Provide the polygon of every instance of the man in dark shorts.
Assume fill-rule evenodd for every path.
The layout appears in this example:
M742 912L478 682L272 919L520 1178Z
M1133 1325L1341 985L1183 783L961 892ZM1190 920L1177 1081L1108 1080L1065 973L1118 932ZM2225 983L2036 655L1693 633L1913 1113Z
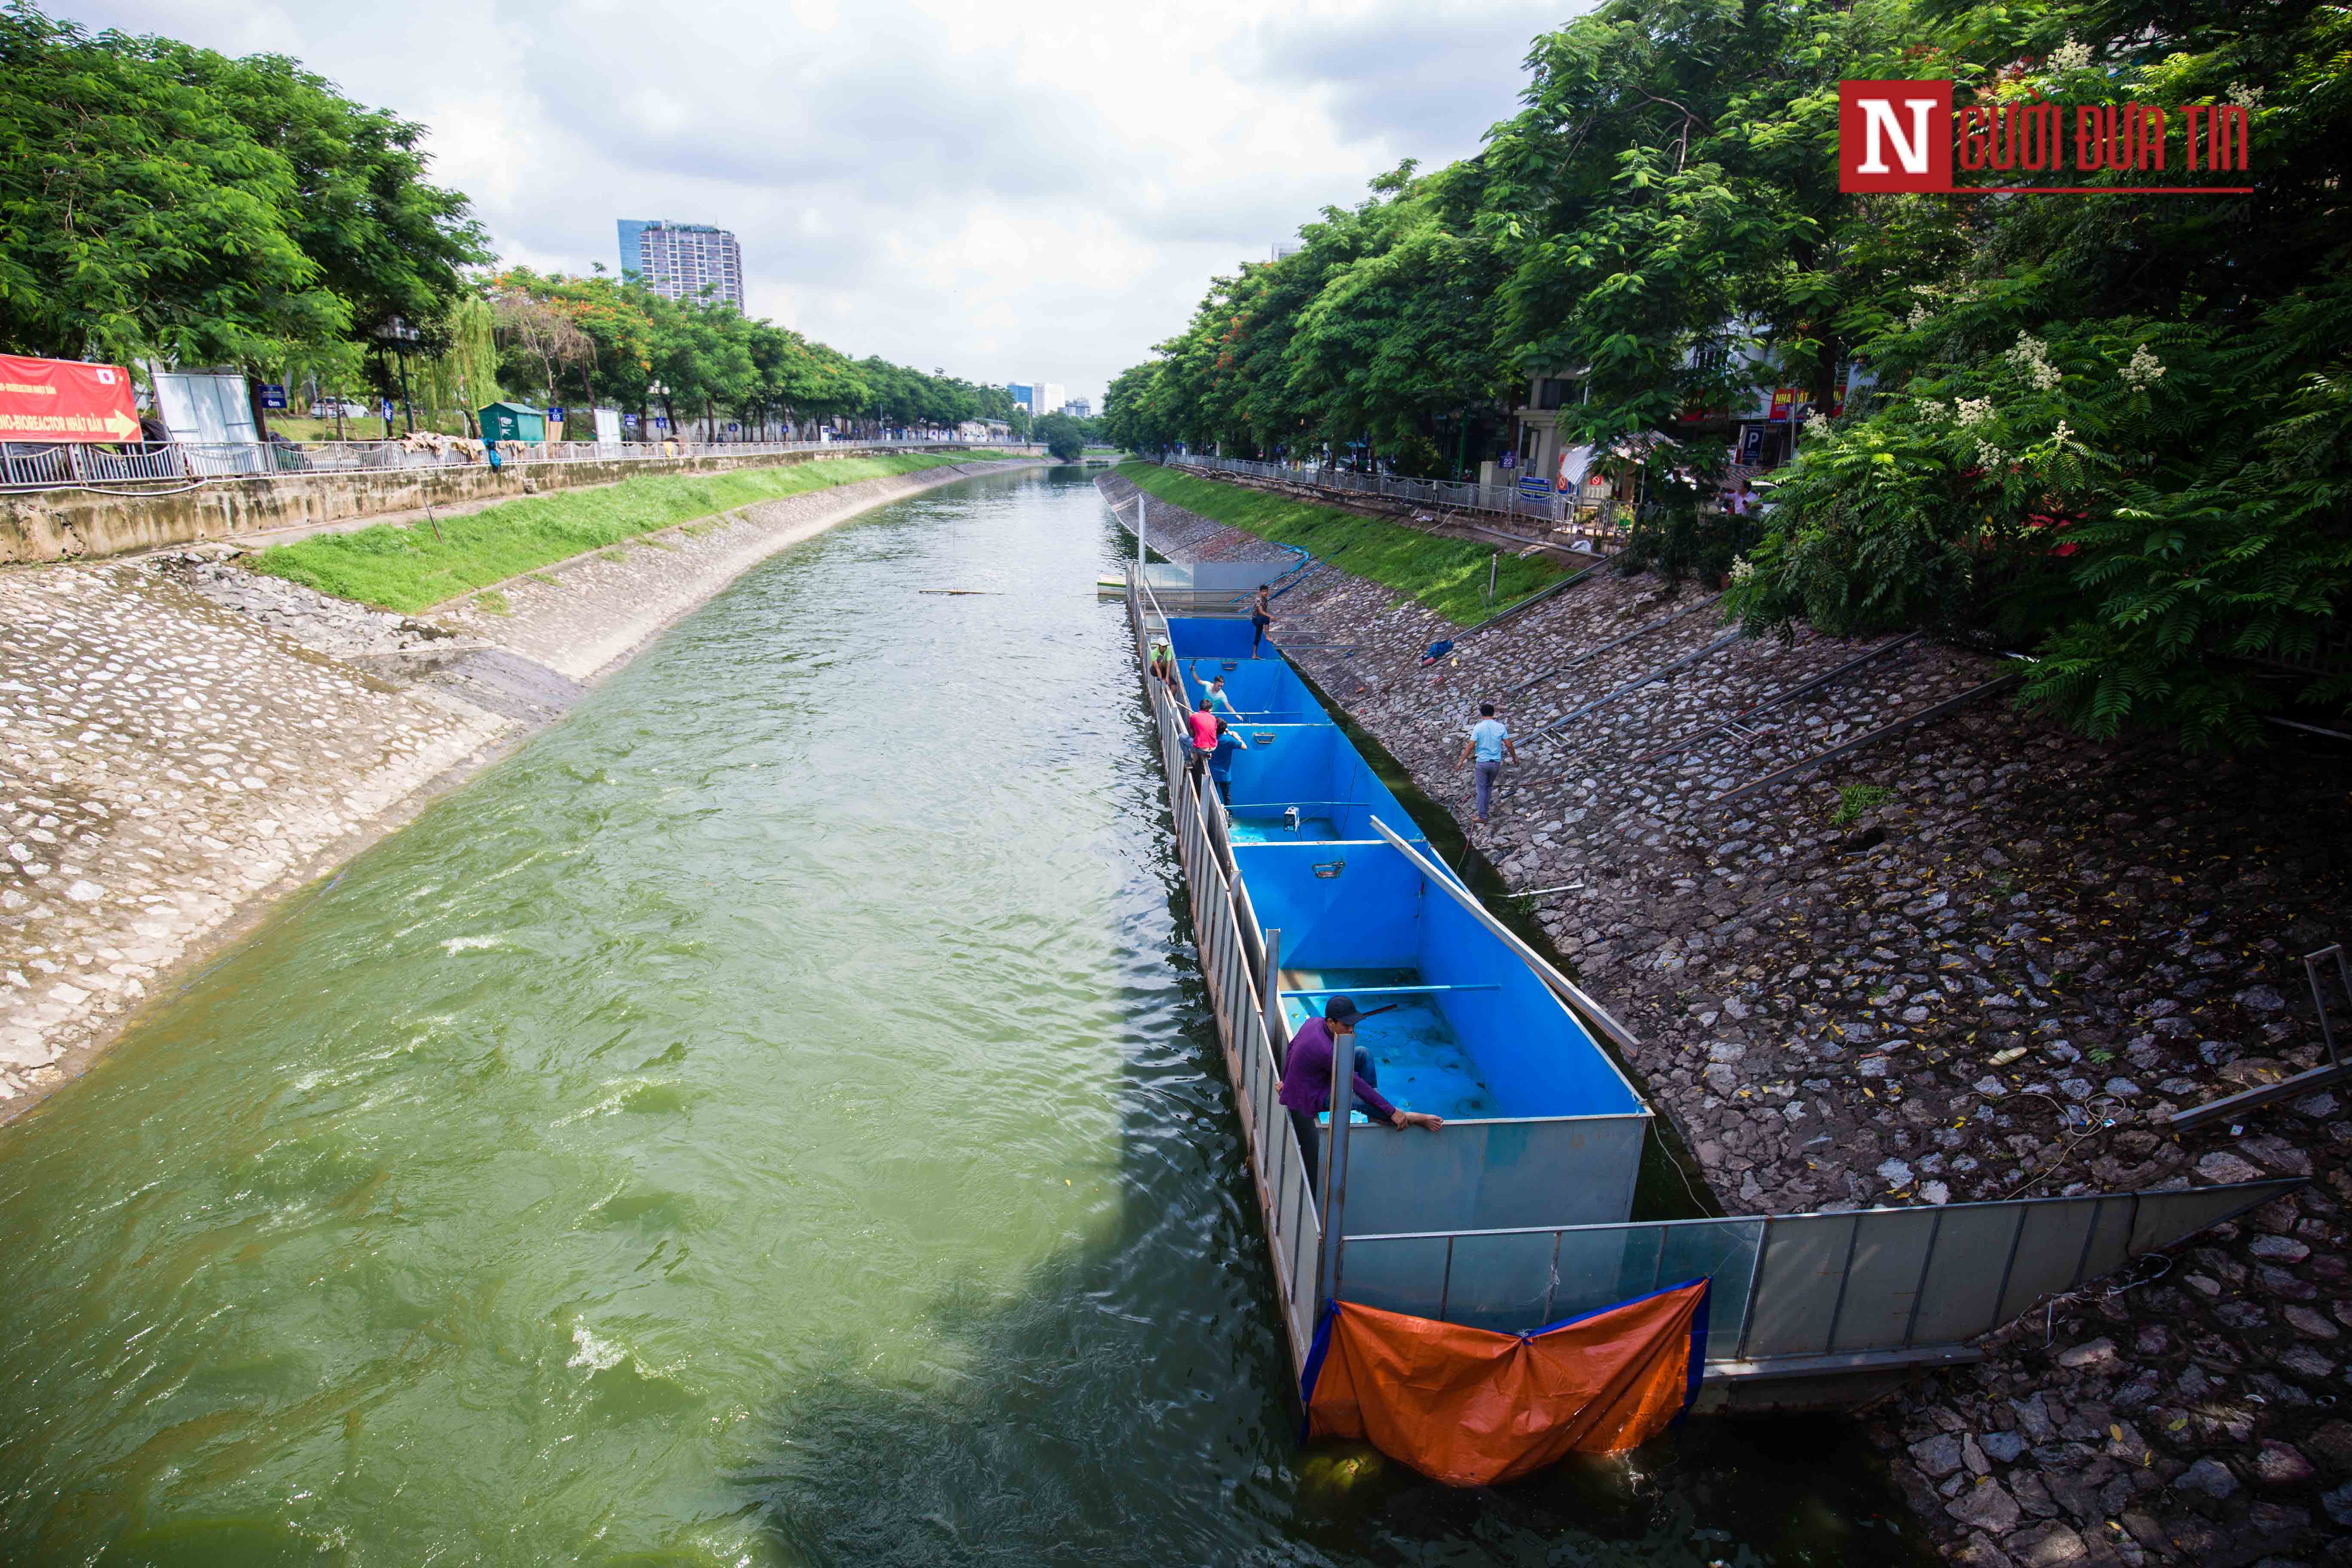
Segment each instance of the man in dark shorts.
M1255 592L1251 615L1253 632L1253 659L1260 657L1259 650L1272 621L1269 605L1269 584L1260 584Z
M1235 751L1250 749L1238 732L1221 717L1215 720L1217 742L1209 762L1209 773L1221 798L1231 806L1231 771Z

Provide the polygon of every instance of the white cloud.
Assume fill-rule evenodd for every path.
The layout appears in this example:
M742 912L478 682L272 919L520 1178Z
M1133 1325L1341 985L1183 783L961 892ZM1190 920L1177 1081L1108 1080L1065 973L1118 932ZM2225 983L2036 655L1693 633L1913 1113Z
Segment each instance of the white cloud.
M226 52L289 54L357 99L428 124L438 179L467 191L502 256L549 269L616 265L615 219L667 217L731 227L742 243L752 309L844 349L993 382L1052 379L1098 401L1103 383L1181 324L1206 284L1332 205L1360 200L1366 179L1409 155L1429 166L1474 151L1485 128L1512 112L1529 40L1571 6L1315 0L1275 15L1238 0L1126 8L1051 0L1009 11L933 0L793 0L786 6L730 0L654 11L604 0L543 5L419 0L391 14L211 0L70 0L58 9L88 26L166 34Z

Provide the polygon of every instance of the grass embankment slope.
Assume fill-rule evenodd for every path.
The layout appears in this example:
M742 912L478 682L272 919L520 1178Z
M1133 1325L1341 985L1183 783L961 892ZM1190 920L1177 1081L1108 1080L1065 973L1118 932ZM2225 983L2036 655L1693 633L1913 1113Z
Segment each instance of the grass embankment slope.
M1546 558L1502 554L1493 600L1487 598L1488 575L1496 547L1467 541L1426 535L1415 530L1333 508L1198 478L1146 462L1130 460L1118 465L1116 471L1159 500L1274 542L1305 548L1319 559L1332 559L1337 569L1396 590L1458 626L1468 626L1566 575L1568 569Z
M910 454L814 461L698 476L640 476L605 487L519 499L457 518L406 525L382 524L346 533L324 534L261 551L247 562L252 568L345 599L395 611L415 611L562 560L748 504L973 460L974 454Z

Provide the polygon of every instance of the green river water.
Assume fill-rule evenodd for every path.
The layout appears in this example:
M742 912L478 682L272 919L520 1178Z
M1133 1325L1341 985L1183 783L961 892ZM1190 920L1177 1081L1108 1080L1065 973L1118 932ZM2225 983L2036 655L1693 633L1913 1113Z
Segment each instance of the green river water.
M551 728L227 952L72 1086L0 1135L0 1563L139 1564L1675 1563L1910 1563L1848 1426L1696 1422L1626 1462L1573 1464L1498 1492L1448 1492L1360 1449L1299 1450L1264 1246L1191 944L1122 612L1092 593L1119 545L1095 490L1074 474L971 480L884 509L758 567Z

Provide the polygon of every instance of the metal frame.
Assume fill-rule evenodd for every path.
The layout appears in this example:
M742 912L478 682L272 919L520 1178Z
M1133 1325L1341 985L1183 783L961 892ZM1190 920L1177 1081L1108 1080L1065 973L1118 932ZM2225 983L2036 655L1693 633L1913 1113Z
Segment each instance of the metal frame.
M488 466L485 458L393 439L379 441L313 442L127 442L114 445L21 440L0 442L0 489L14 491L199 482L209 479L274 479L309 474L399 471ZM522 466L578 462L648 461L690 457L753 457L808 451L853 452L904 450L1016 449L1024 444L977 444L964 441L780 442L709 442L677 437L666 442L500 442L500 463Z
M1458 882L1375 816L1370 825L1383 838L1414 863L1430 884L1437 887L1508 946L1549 985L1578 1020L1624 1050L1639 1051L1639 1041L1600 1005L1489 911ZM1628 1081L1627 1088L1638 1101L1642 1099Z
M1583 502L1551 494L1538 500L1525 496L1514 484L1490 487L1464 482L1407 479L1381 475L1364 475L1339 468L1315 468L1181 453L1164 458L1163 466L1235 475L1302 489L1348 496L1370 496L1430 507L1544 521L1554 525L1572 528L1593 538L1622 538L1634 506L1622 501ZM1510 543L1538 544L1548 542L1507 534Z
M1560 675L1580 663L1661 629L1718 601L1722 595L1716 594L1679 609L1665 616L1573 656L1562 664L1507 689L1505 697L1516 696ZM1589 571L1579 577L1591 574Z
M1557 731L1578 719L1643 689L1685 667L1708 657L1743 637L1746 634L1742 630L1735 629L1717 637L1702 647L1685 654L1599 698L1556 718L1542 727L1537 733L1546 734Z
M1766 1383L1787 1391L1811 1378L1859 1398L1906 1369L1966 1361L1975 1354L1962 1342L2018 1316L2043 1296L2066 1290L2305 1184L2292 1178L2229 1187L1791 1215L1738 1215L1671 1222L1349 1235L1333 1181L1314 1193L1302 1148L1275 1092L1288 1037L1280 1002L1281 931L1259 930L1244 885L1233 873L1223 808L1191 784L1172 699L1145 667L1150 616L1167 620L1150 587L1129 568L1128 599L1140 682L1156 723L1203 977L1234 1087L1294 1370L1304 1369L1320 1302L1345 1289L1350 1248L1438 1243L1431 1304L1441 1321L1461 1315L1465 1244L1496 1237L1551 1236L1538 1320L1518 1331L1543 1326L1559 1311L1559 1265L1569 1236L1654 1237L1654 1281L1664 1277L1671 1237L1704 1227L1741 1226L1755 1237L1741 1293L1719 1297L1716 1324L1705 1375L1717 1390ZM1375 831L1528 963L1580 1022L1622 1047L1631 1035L1412 845L1375 817ZM1922 1250L1916 1268L1864 1267L1864 1258L1916 1244ZM1843 1261L1833 1271L1802 1269L1827 1245ZM1337 1135L1318 1141L1344 1162L1345 1121L1335 1117ZM2350 983L2341 947L2309 956L2316 995L2318 961L2333 954ZM2004 1259L1990 1297L1981 1289L1996 1250ZM2333 1024L2322 1024L2332 1054Z
M2352 999L2352 965L2341 942L2304 955L2304 962L2328 1061L2273 1084L2255 1088L2172 1114L2168 1124L2177 1131L2185 1131L2278 1103L2352 1079L2352 1067L2341 1056L2321 981L2321 964L2333 956L2338 981L2348 999Z
M1743 729L1745 721L1768 710L1789 703L1842 679L1846 676L1926 636L1924 629L1907 633L1792 688L1756 702L1717 723L1678 741L1632 759L1638 765L1693 750L1722 732L1753 733Z
M1709 804L1722 805L1790 780L1824 763L1940 718L2016 683L2022 677L2012 674L1999 678L1812 756L1751 783L1715 797Z
M1554 1320L1559 1310L1559 1262L1568 1237L1656 1238L1651 1289L1662 1282L1672 1234L1735 1226L1755 1230L1756 1239L1744 1290L1717 1295L1706 1372L1710 1377L1782 1377L1819 1372L1940 1363L1965 1357L1964 1342L2015 1318L2046 1296L2072 1291L2143 1255L2305 1185L2301 1179L2281 1179L2228 1187L1782 1215L1745 1215L1620 1225L1527 1227L1478 1231L1340 1235L1332 1247L1339 1259L1334 1287L1344 1286L1349 1249L1444 1242L1443 1259L1427 1286L1427 1304L1395 1307L1444 1321L1454 1321L1458 1249L1465 1242L1550 1235L1550 1279L1528 1331ZM1988 1271L1982 1237L1952 1240L1947 1234L1949 1216L1970 1214L2013 1215L1995 1242L2003 1259L1997 1288L1969 1318L1921 1341L1922 1310L1936 1279ZM1872 1281L1855 1268L1864 1253L1923 1224L1927 1232L1917 1268L1901 1276L1901 1288L1887 1289L1883 1268ZM1853 1335L1849 1320L1866 1303L1883 1322L1900 1311L1900 1332ZM2034 1289L2017 1300L2021 1262ZM1790 1244L1802 1249L1783 1260L1779 1254ZM2080 1215L2080 1241L2070 1228Z

